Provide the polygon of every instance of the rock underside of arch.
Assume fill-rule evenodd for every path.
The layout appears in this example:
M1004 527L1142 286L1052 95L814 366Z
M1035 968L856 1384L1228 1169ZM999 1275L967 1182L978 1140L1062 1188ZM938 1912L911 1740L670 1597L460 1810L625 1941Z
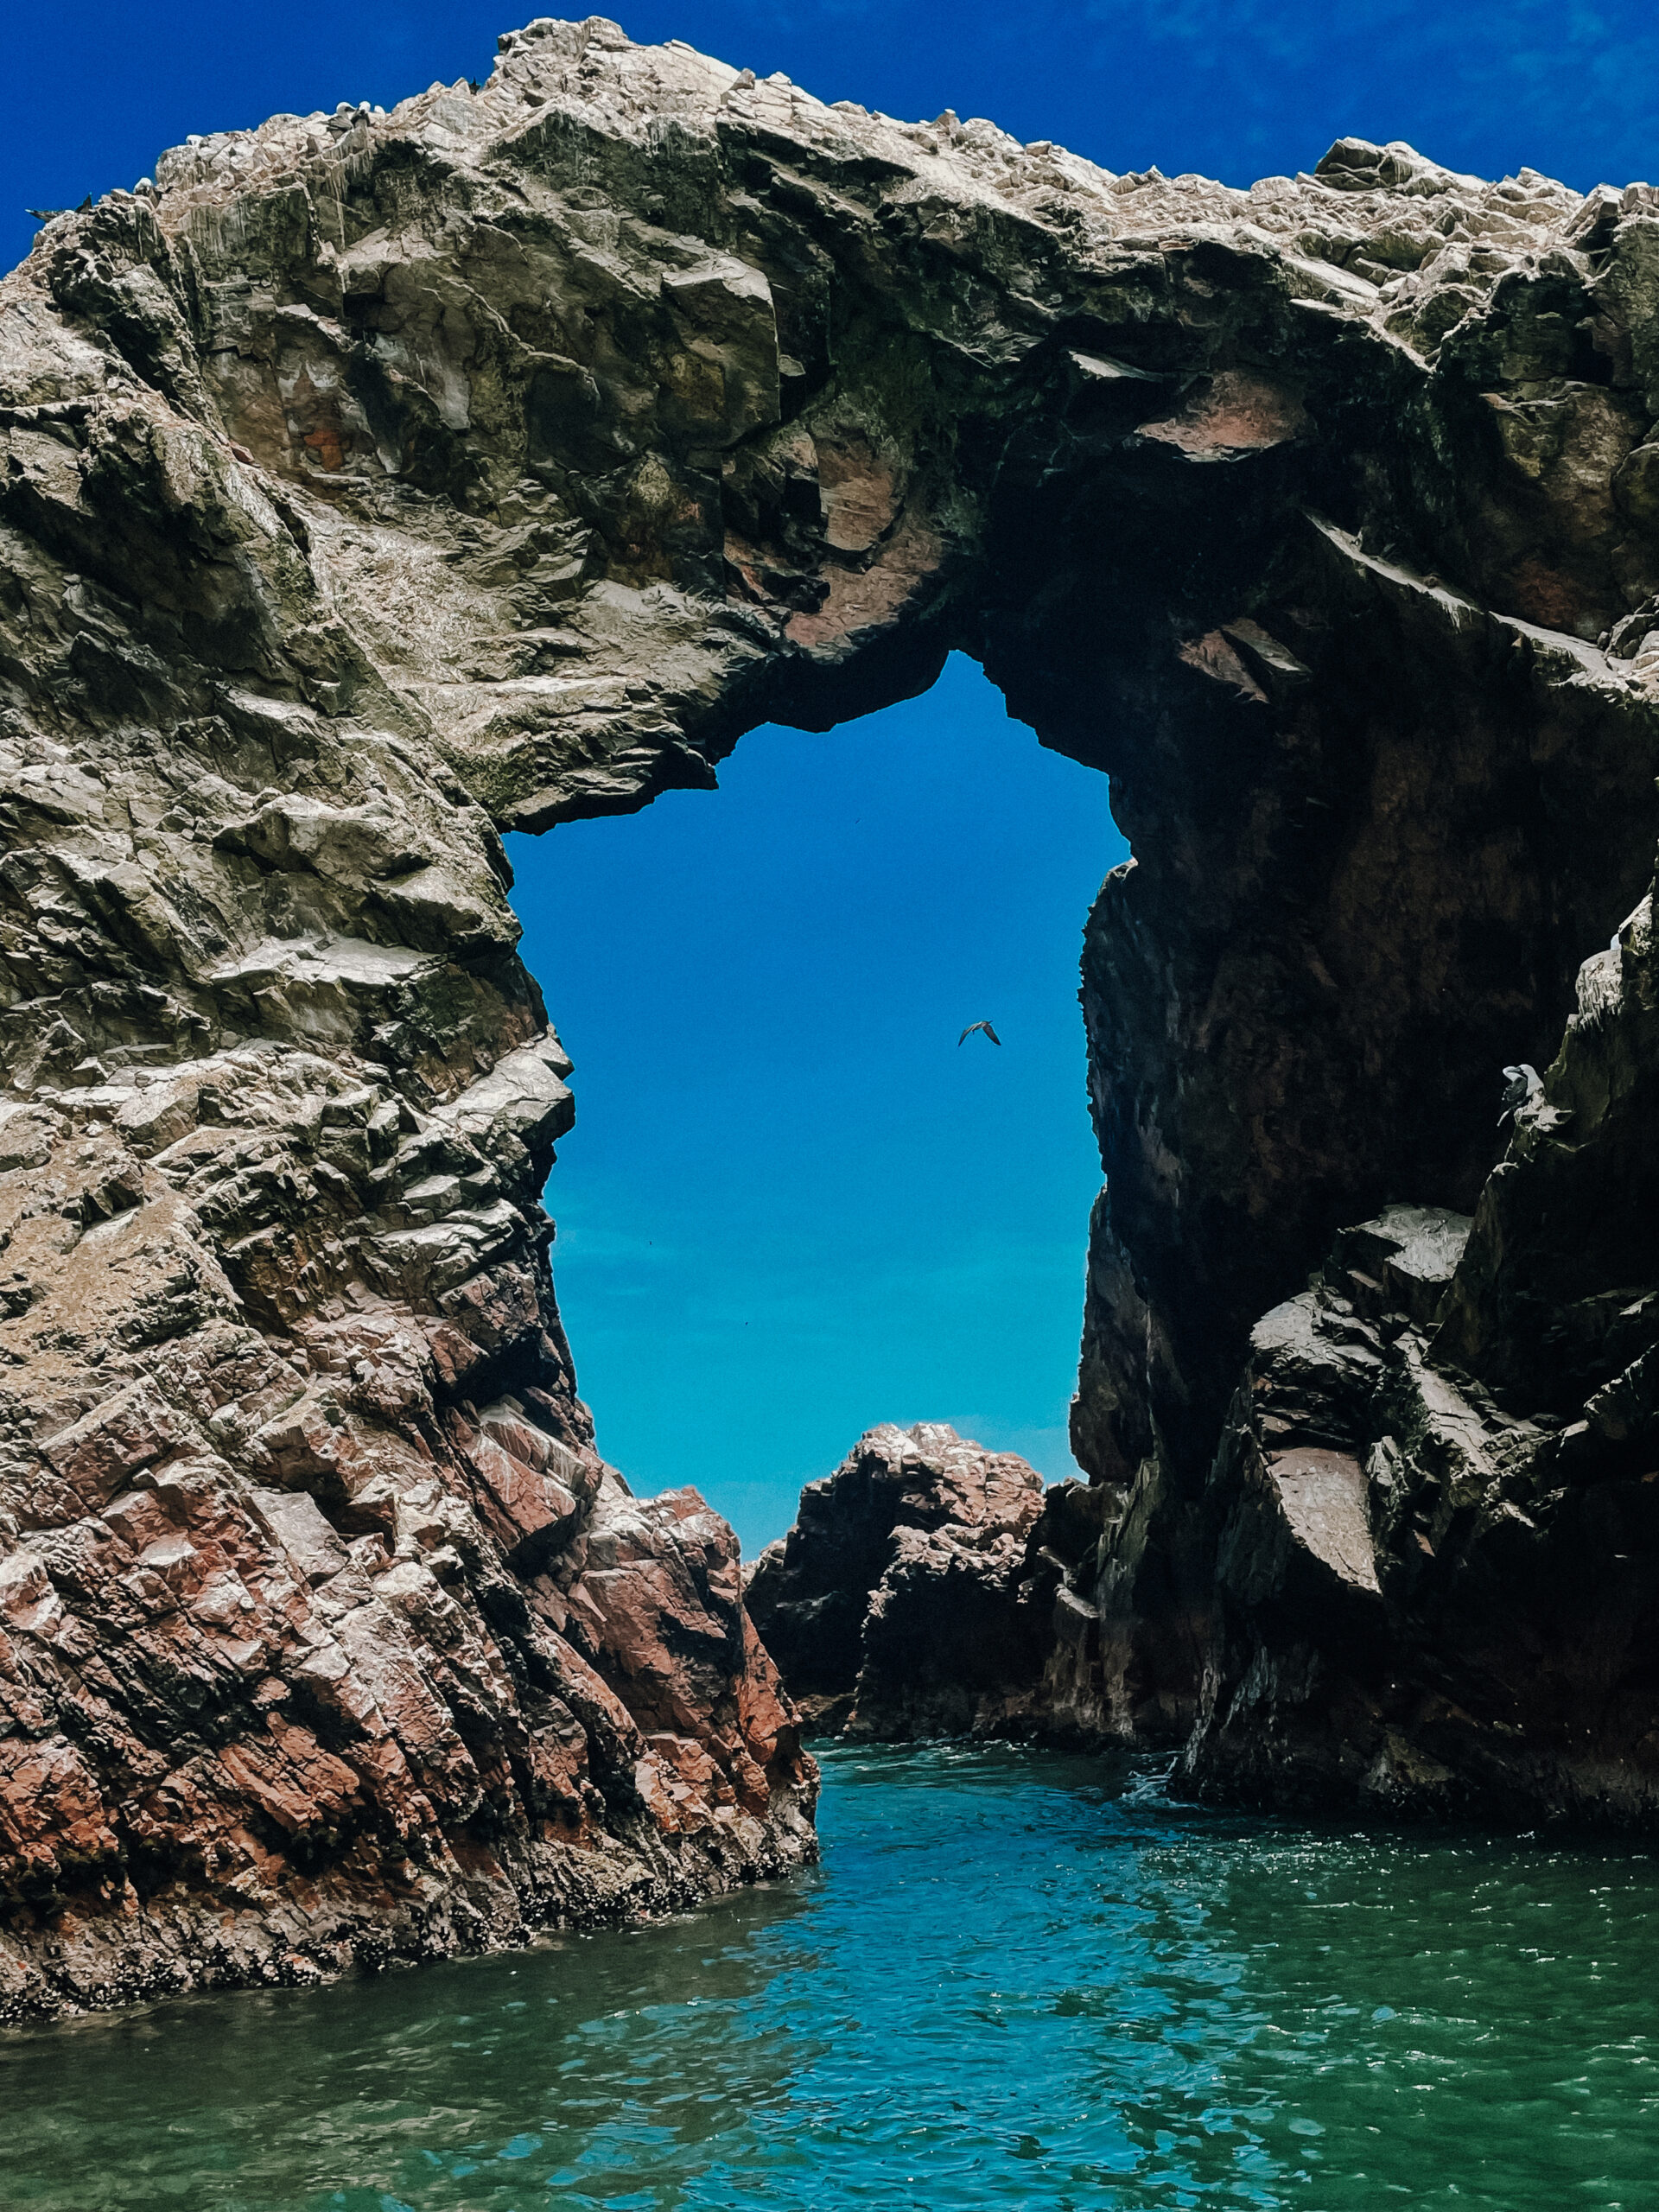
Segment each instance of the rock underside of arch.
M677 1902L809 1853L814 1776L797 1716L745 1612L732 1535L690 1491L643 1503L597 1457L554 1302L540 1185L571 1111L567 1065L516 945L500 831L639 808L664 788L705 785L743 731L771 719L819 728L924 688L953 647L973 653L1042 741L1104 771L1136 859L1109 877L1087 927L1083 995L1106 1189L1095 1213L1074 1443L1093 1486L1051 1512L1037 1726L1182 1745L1186 1786L1233 1797L1651 1822L1658 1799L1655 849L1659 805L1659 198L1453 175L1404 147L1341 141L1312 174L1250 188L1111 173L978 121L905 125L671 46L640 48L599 18L510 34L488 83L191 141L139 189L53 220L0 292L0 949L6 1077L0 1145L0 2013L110 2002L194 1982L301 1978Z

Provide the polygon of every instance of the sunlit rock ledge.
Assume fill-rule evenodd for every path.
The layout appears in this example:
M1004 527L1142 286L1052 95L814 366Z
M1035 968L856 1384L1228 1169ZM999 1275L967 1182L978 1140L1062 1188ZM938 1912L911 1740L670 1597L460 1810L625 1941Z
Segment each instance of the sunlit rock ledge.
M1041 740L1105 772L1136 861L1109 876L1087 928L1083 993L1107 1194L1095 1211L1074 1440L1101 1522L1056 1587L1047 1678L1079 1728L1179 1745L1194 1788L1650 1821L1654 1808L1654 953L1649 888L1659 814L1659 209L1652 193L1458 176L1407 148L1340 142L1311 174L1250 188L1109 171L978 120L904 124L590 19L508 35L490 80L188 142L134 188L52 221L0 292L0 749L5 812L0 1576L0 2010L99 2005L192 1983L296 1979L683 1900L810 1853L813 1776L793 1713L744 1614L731 1533L689 1492L641 1503L598 1460L555 1305L540 1186L571 1111L565 1062L516 946L500 837L706 785L744 730L772 718L818 728L925 688L953 646L978 658ZM1332 1249L1390 1205L1473 1221L1432 1317ZM1359 1393L1329 1417L1295 1361ZM1506 1065L1544 1071L1499 1126Z

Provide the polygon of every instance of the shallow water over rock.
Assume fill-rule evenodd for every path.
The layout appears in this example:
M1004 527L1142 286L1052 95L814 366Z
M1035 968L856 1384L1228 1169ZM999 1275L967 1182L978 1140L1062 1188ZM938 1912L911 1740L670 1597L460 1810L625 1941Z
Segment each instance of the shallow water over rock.
M654 2212L995 2206L1121 2212L1210 2206L1368 2212L1393 2202L1465 2212L1634 2212L1650 2205L1659 2154L1659 1858L1624 1848L1431 1834L1356 1834L1173 1808L1140 1770L1014 1751L830 1748L824 1758L823 1868L786 1886L745 1892L673 1923L324 1988L187 2000L141 2014L67 2024L0 2043L1 2203L41 2212Z

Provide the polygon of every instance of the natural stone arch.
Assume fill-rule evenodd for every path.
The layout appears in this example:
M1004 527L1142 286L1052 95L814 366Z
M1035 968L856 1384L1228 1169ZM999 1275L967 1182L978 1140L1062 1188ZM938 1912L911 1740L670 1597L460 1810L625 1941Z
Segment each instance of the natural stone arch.
M589 20L512 35L487 86L214 137L164 156L155 188L54 221L3 292L0 601L8 699L9 1409L14 1771L16 2004L172 1975L308 1971L366 1943L416 1950L506 1937L538 1916L677 1893L798 1855L808 1779L740 1603L730 1536L686 1503L639 1508L601 1472L554 1306L537 1193L570 1104L538 991L517 959L499 832L632 808L697 784L761 721L823 728L925 687L953 645L974 654L1042 740L1107 771L1136 862L1109 878L1088 931L1084 995L1109 1200L1096 1211L1076 1440L1101 1510L1068 1592L1093 1625L1051 1668L1056 1713L1085 1726L1193 1739L1195 1774L1431 1802L1489 1773L1510 1681L1554 1670L1550 1722L1512 1795L1589 1802L1562 1746L1586 1696L1535 1616L1555 1567L1611 1571L1643 1445L1644 1111L1647 925L1591 988L1595 1033L1500 1134L1499 1070L1554 1055L1581 962L1637 905L1652 862L1656 715L1643 649L1659 572L1653 196L1458 178L1409 151L1341 143L1312 175L1252 188L1111 175L978 123L903 126ZM1395 1200L1461 1214L1482 1210L1440 1338L1467 1394L1374 1437L1369 1391L1284 1324L1262 1422L1227 1408L1255 1320L1302 1286L1338 1230ZM1342 1307L1414 1377L1451 1261L1412 1306L1386 1237L1372 1275L1351 1254L1303 1335ZM1633 1668L1652 1598L1643 1567L1595 1663L1624 1700L1604 1742L1626 1808L1652 1789ZM1529 1649L1456 1739L1421 1735L1423 1687L1493 1665L1449 1626L1471 1603ZM1560 1421L1624 1377L1579 1471L1605 1510L1539 1520ZM1411 1475L1372 1474L1376 1572L1351 1573L1352 1487L1386 1442ZM257 1908L192 1963L237 1879ZM1462 1473L1433 1422L1487 1424ZM137 1682L99 1655L124 1637L145 1656Z

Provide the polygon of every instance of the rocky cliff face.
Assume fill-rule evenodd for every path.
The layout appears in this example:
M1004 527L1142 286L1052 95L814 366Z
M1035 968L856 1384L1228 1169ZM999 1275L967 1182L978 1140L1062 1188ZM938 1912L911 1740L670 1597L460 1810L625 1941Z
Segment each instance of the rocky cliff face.
M1526 1819L1546 1814L1650 1827L1659 1792L1659 1654L1655 1606L1659 1538L1659 1433L1654 1253L1659 1179L1652 1139L1659 1072L1659 969L1651 893L1580 977L1579 1007L1545 1082L1518 1080L1507 1156L1484 1184L1473 1219L1401 1207L1343 1233L1312 1288L1260 1321L1208 1485L1218 1594L1197 1726L1180 1762L1186 1783L1200 1794L1274 1802L1370 1803Z
M54 221L0 293L0 738L5 1069L1 1768L8 2003L86 2001L193 1974L301 1974L723 1881L799 1854L811 1783L767 1663L745 1630L731 1539L689 1498L637 1505L598 1465L555 1312L537 1190L569 1110L563 1058L519 961L499 838L706 783L742 731L769 717L819 728L925 686L952 645L976 654L1041 739L1105 771L1137 858L1107 880L1087 937L1084 1000L1108 1194L1096 1212L1076 1438L1104 1524L1069 1573L1054 1692L1075 1726L1194 1741L1194 1774L1286 1786L1366 1696L1394 1772L1445 1802L1464 1753L1421 1734L1436 1697L1516 1794L1553 1802L1560 1759L1530 1741L1535 1704L1650 1806L1654 1744L1636 1732L1651 1651L1652 941L1639 918L1659 823L1659 202L1644 186L1580 197L1529 171L1494 186L1359 141L1252 190L1108 171L977 121L903 125L589 20L509 35L490 81L188 143L139 188ZM1327 1273L1300 1321L1249 1334L1325 1264L1337 1232L1394 1203L1475 1223L1435 1319L1410 1309L1379 1359L1404 1411L1345 1404L1293 1445L1362 1467L1379 1660L1279 1600L1325 1510L1283 1504L1272 1438L1234 1398L1247 1354L1275 1395L1282 1337L1319 1365L1343 1299L1381 1344L1385 1325ZM1565 1663L1567 1573L1611 1599L1588 1672ZM1471 1459L1431 1446L1421 1372L1457 1393ZM1548 1065L1540 1094L1497 1130L1503 1068ZM1506 1620L1505 1706L1473 1683ZM1363 1581L1352 1474L1339 1552Z

